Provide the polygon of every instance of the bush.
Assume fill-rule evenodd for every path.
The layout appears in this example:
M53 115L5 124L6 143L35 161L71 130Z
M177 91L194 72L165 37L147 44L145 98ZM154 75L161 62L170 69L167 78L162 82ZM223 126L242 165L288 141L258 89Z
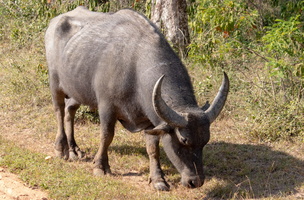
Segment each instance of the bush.
M304 53L303 55L304 41L303 22L299 22L299 14L295 17L291 17L288 21L282 20L276 20L277 23L268 28L267 32L262 38L263 45L261 50L267 59L266 66L274 80L274 81L278 81L279 85L277 87L285 93L285 99L288 101L295 100L299 100L303 97L304 93L303 89L304 87ZM273 91L274 95L276 94L276 91Z
M191 16L189 24L192 32L192 41L189 56L191 60L204 66L211 66L204 71L217 71L222 68L230 73L231 87L228 105L236 119L243 121L241 129L249 135L262 140L272 141L280 139L291 139L298 135L303 141L304 113L303 101L304 97L304 79L303 49L304 39L302 13L304 1L278 1L274 6L273 1L266 1L259 5L249 2L239 0L233 1L225 0L221 1L209 0L204 0L197 3L192 3L189 12ZM208 85L208 89L213 86Z
M298 15L287 20L275 20L275 23L270 27L266 27L267 30L261 39L261 44L256 51L259 51L259 55L263 55L264 61L264 69L267 78L268 86L261 87L264 91L259 99L264 101L263 104L258 108L252 109L254 118L252 118L253 128L250 132L253 135L261 139L271 140L282 139L290 139L294 136L298 136L304 141L304 105L304 55L302 50L304 42L303 23L299 21L300 16ZM270 94L268 98L262 95L266 95L265 91Z
M257 12L247 7L246 3L240 0L236 1L225 0L220 2L215 0L204 0L192 5L193 14L190 18L189 24L192 35L192 41L190 47L190 52L189 54L190 58L196 62L205 63L214 67L218 66L223 67L229 62L229 56L237 57L241 55L243 47L240 44L249 42L257 37L257 26L255 25L257 16Z
M273 141L281 139L286 140L301 139L299 140L304 141L304 116L303 114L304 106L303 102L299 102L293 101L285 103L283 102L271 101L265 98L260 101L267 100L263 102L256 102L255 105L252 101L251 107L247 107L250 114L247 125L246 130L249 134L249 135L262 141Z

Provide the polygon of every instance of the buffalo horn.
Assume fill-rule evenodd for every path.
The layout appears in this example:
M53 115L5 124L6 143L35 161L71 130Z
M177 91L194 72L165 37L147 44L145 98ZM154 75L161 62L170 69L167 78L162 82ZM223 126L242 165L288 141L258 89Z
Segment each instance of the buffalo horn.
M229 80L227 75L224 71L224 78L222 82L221 86L215 98L209 108L205 112L211 124L214 120L215 120L220 113L222 109L223 108L227 98L229 90Z
M153 90L153 94L152 99L154 109L158 116L167 123L171 126L176 127L185 127L187 124L188 123L186 119L182 116L169 107L166 103L161 96L162 80L163 82L164 75L162 75L158 80L155 85Z

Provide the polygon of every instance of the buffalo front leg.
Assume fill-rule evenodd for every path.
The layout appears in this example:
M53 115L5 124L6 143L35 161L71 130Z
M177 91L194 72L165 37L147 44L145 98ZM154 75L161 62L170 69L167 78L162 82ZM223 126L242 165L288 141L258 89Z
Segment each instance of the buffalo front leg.
M101 176L106 175L106 174L111 175L110 164L109 166L108 155L108 148L112 141L114 136L114 129L116 121L115 117L111 108L103 106L99 106L100 124L101 128L100 145L97 154L96 154L93 162L94 166L93 170L93 174L97 176Z
M84 154L80 149L76 143L74 136L74 120L77 109L80 107L80 104L75 100L71 98L65 100L66 105L65 108L65 123L66 129L67 141L69 148L69 160L76 160L82 158L83 158Z
M149 157L150 171L149 183L152 183L154 188L157 190L164 191L168 191L170 187L168 183L166 181L164 177L164 174L161 168L160 163L160 158L159 143L160 137L157 135L152 135L148 133L145 133L146 147L147 152Z

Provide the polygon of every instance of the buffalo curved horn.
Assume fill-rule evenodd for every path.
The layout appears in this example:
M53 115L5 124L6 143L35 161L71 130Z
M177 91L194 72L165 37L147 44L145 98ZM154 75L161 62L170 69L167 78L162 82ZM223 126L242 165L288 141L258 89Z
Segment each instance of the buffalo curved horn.
M212 123L217 117L220 113L225 104L228 95L229 89L229 80L227 75L224 71L224 78L222 82L221 86L215 98L209 108L205 112L208 118L210 123Z
M162 75L158 80L155 85L153 91L152 99L153 105L153 107L158 116L163 120L170 125L174 127L185 127L188 123L186 119L182 116L169 107L166 103L161 96L161 93L162 83L165 75Z

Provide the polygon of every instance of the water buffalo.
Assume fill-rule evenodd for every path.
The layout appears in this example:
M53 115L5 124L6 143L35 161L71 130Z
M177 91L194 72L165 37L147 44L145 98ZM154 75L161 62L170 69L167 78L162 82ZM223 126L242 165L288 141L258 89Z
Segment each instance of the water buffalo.
M108 157L108 148L113 138L115 125L118 120L129 132L144 131L145 135L147 152L150 160L150 181L156 190L168 190L169 186L164 177L159 160L159 143L161 138L164 149L168 157L181 175L181 183L185 186L193 188L202 186L204 179L202 150L209 140L210 134L210 125L220 113L225 103L229 88L229 81L225 72L223 81L219 91L213 102L207 109L203 109L198 106L188 72L178 57L155 25L142 15L129 9L124 9L114 13L106 13L92 12L83 7L79 7L74 10L58 16L51 20L45 36L46 54L48 65L51 94L58 122L58 131L55 142L55 150L57 155L64 158L73 159L83 156L74 139L74 119L75 113L81 103L98 109L100 117L101 131L100 145L94 160L93 174L100 176L111 173Z

